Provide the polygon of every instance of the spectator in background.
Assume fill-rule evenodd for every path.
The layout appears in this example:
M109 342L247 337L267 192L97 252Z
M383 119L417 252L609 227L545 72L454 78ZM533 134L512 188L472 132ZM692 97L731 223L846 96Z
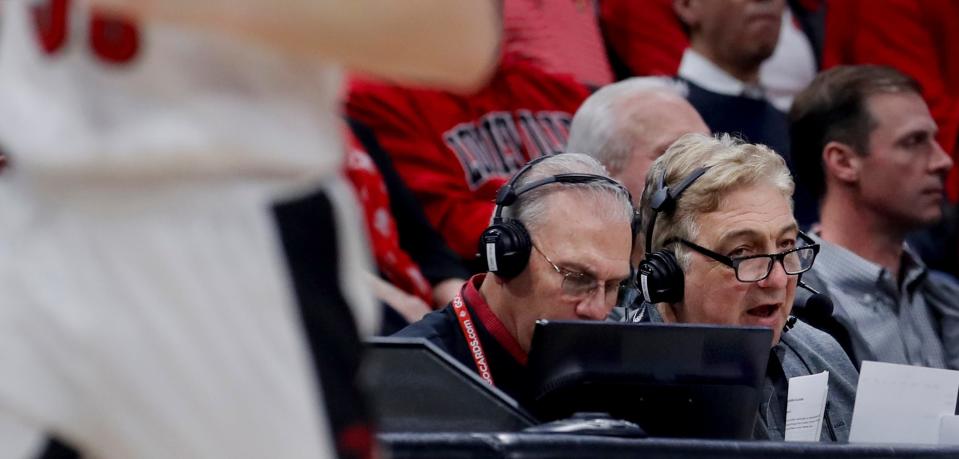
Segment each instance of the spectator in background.
M469 274L427 220L418 203L396 173L388 156L379 146L370 133L357 126L356 134L347 130L348 152L345 161L347 176L355 189L365 214L370 243L379 275L369 275L376 298L386 305L380 333L386 335L393 333L452 300Z
M741 134L749 143L760 143L768 146L788 160L788 127L785 114L769 103L759 80L760 65L771 56L777 44L785 0L678 0L674 6L678 16L689 30L690 46L685 50L677 75L689 84L689 101L699 112L712 131Z
M519 171L512 183L515 191L541 180L568 173L595 174L595 180L545 184L519 193L515 202L502 208L502 220L496 218L487 234L496 248L491 258L483 251L490 272L475 275L447 308L428 315L395 336L424 337L521 403L530 401L526 363L535 321L541 319L568 320L576 319L603 320L612 309L621 283L629 277L629 252L631 241L632 206L625 188L606 176L604 168L595 160L585 155L570 153L544 158ZM513 244L517 251L504 250L513 236L525 232L525 244ZM468 345L471 325L477 342L472 348ZM512 229L509 236L503 233L505 226Z
M465 261L475 261L477 240L493 214L495 192L516 171L532 158L559 153L564 150L572 115L588 94L584 87L569 77L553 75L514 55L505 55L490 83L473 95L463 96L441 91L400 87L357 79L352 85L347 106L348 114L353 120L371 130L379 144L390 154L397 171L420 202L429 220L445 239L448 245Z
M702 116L712 132L733 134L742 137L748 142L766 145L784 157L790 165L789 135L787 115L771 104L759 79L760 65L771 56L777 44L785 0L677 0L674 5L678 15L689 30L690 46L684 53L678 73L679 78L689 83L689 101ZM816 203L801 184L794 195L794 212L802 228L816 221Z
M921 87L923 96L939 129L937 139L944 150L954 157L959 139L959 37L959 2L952 0L844 0L829 2L826 17L826 38L823 55L823 68L847 64L874 64L891 66L917 80ZM947 183L948 195L953 202L959 201L959 170L952 170Z
M665 152L669 145L681 136L688 133L709 134L709 129L696 111L686 100L683 86L670 79L659 77L635 77L603 87L589 97L574 115L566 151L586 154L595 158L605 166L611 177L623 183L637 201L641 195L647 172L653 161ZM638 233L633 248L633 263L637 265L643 254L642 235Z
M823 67L828 68L845 64L873 64L890 66L919 81L923 96L939 129L937 139L941 146L954 160L959 140L959 59L959 2L951 0L888 0L876 2L858 0L830 1L825 23L828 32L823 57ZM946 193L950 200L943 212L947 215L940 223L910 235L909 242L929 268L945 271L959 277L959 190L959 168L953 168L946 179Z
M834 297L835 304L832 318L849 333L854 361L872 360L932 367L959 369L959 328L956 321L959 310L959 284L947 277L932 275L904 241L908 232L937 223L941 218L945 176L954 163L935 140L937 129L915 80L891 68L875 66L840 66L822 73L797 98L790 115L798 177L809 185L821 202L820 223L815 239L823 246L820 259L804 281Z
M505 53L520 56L549 73L571 76L581 83L592 88L600 87L614 81L598 24L596 0L505 0L503 4L504 38Z
M677 74L684 51L689 45L689 38L673 7L675 0L603 0L600 4L600 19L605 39L618 77L656 75L673 76ZM772 56L761 64L759 80L772 104L782 111L788 111L792 98L812 80L817 71L821 52L825 9L822 0L788 0L788 7L783 12L778 43Z
M821 434L824 441L848 441L858 373L837 342L828 335L789 317L798 282L798 275L813 266L817 249L800 231L790 209L793 181L782 158L764 146L739 143L726 136L714 139L696 133L679 138L653 165L646 180L641 209L647 228L651 252L640 267L645 301L627 317L630 322L656 322L703 323L767 327L773 331L766 382L754 434L757 439L784 440L789 378L828 371L828 400ZM657 197L668 186L668 199L658 202Z

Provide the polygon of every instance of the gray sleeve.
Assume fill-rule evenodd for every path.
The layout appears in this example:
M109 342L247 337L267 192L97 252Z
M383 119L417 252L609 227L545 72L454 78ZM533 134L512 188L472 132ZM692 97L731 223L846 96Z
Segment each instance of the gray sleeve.
M959 370L959 283L950 275L936 271L930 271L925 288L926 297L929 305L939 319L939 333L941 337L946 367L950 369Z

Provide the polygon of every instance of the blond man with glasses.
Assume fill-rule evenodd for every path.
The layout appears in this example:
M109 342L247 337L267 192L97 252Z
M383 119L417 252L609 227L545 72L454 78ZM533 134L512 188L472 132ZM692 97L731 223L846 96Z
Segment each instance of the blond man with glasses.
M645 223L646 253L637 277L640 295L627 316L629 322L693 323L767 327L773 331L766 382L754 433L756 439L784 440L789 379L828 371L828 395L820 439L824 441L847 441L858 373L835 340L790 316L801 274L812 268L820 247L809 237L800 232L792 211L793 180L782 158L766 146L743 143L726 136L714 138L695 133L681 137L653 165L648 174L641 204L642 219Z

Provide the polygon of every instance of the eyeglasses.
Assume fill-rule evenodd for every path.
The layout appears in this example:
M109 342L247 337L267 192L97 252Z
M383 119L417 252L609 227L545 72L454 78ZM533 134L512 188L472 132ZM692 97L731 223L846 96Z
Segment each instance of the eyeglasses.
M535 245L532 247L551 265L555 272L563 276L562 287L563 294L572 298L581 299L591 296L599 289L601 282L591 275L587 273L579 272L560 267L551 261L549 257L545 254ZM603 292L605 304L615 304L620 292L626 282L602 281L604 291Z
M790 275L797 275L807 271L812 267L820 246L808 236L799 231L799 237L806 245L775 254L764 254L739 257L730 257L724 256L684 239L674 239L666 243L680 242L699 253L734 269L738 280L742 282L758 282L768 277L776 261L782 265L785 272Z

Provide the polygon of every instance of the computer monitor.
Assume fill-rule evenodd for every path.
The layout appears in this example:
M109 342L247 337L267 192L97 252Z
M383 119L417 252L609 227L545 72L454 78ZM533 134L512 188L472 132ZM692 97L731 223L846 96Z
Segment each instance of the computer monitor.
M770 329L688 324L628 324L607 322L539 321L535 327L529 358L534 390L532 411L543 421L562 419L578 412L606 412L617 418L635 422L651 436L671 437L751 439L762 393L772 334Z
M509 396L482 380L477 374L422 338L381 338L369 339L361 374L362 383L370 394L379 432L505 432L518 431L537 423L536 419Z

